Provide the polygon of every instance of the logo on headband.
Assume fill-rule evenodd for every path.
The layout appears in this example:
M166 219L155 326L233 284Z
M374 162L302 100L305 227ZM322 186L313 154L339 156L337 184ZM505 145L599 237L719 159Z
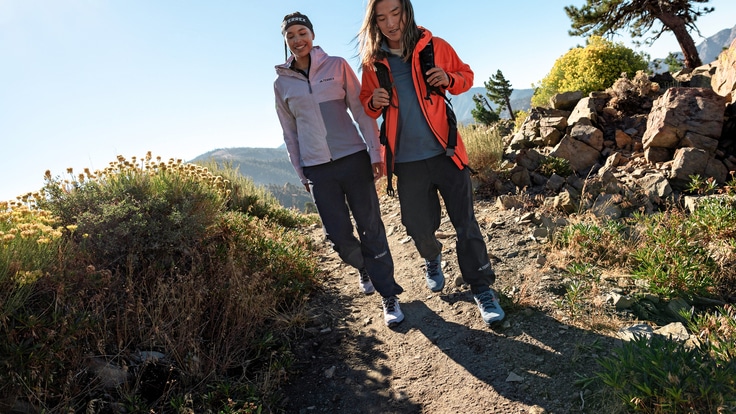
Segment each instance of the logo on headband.
M293 23L300 22L306 24L304 25L308 25L308 21L306 18L302 17L292 17L286 21L286 24L289 25Z

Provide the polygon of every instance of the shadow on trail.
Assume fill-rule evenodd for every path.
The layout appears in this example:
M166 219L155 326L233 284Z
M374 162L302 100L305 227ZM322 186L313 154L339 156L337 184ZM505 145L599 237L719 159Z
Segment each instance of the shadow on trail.
M438 351L433 358L437 360L446 356L461 366L471 375L488 385L505 398L531 406L537 405L552 413L587 413L579 388L574 383L583 376L590 376L597 366L595 360L600 352L604 352L612 346L612 338L563 324L541 312L527 311L507 313L506 319L512 326L506 329L493 329L485 327L481 330L448 321L427 306L424 302L417 300L401 304L407 319L395 330L401 334L416 329L434 344ZM458 301L471 302L475 305L470 292L441 297L450 304Z
M358 332L338 325L332 326L333 321L348 320L360 322L349 307L324 306L324 312L330 312L322 318L326 321L325 325L315 327L319 332L302 342L301 349L296 352L296 367L299 376L282 389L286 402L285 412L299 414L324 413L367 414L420 414L423 408L400 390L392 389L391 380L395 372L391 365L391 356L382 351L384 343L376 329L387 329L381 320L374 324L365 324L365 330ZM334 290L331 295L323 295L325 299L341 303L351 303L354 299ZM380 299L375 296L376 307L374 315L380 315Z

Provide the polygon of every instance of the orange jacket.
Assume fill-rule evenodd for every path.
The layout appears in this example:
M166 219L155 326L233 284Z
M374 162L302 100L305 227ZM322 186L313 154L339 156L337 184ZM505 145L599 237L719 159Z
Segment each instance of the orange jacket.
M435 66L443 69L447 74L450 80L450 85L444 90L453 95L458 95L469 90L473 86L474 74L470 67L460 59L453 48L444 39L433 37L430 31L421 27L422 35L413 52L411 60L414 88L417 93L422 111L430 127L438 141L446 148L449 128L447 120L445 98L433 94L429 100L425 99L427 90L419 59L419 53L426 45L433 38ZM367 65L362 68L362 77L360 98L366 113L373 118L378 118L382 113L382 109L374 109L370 104L374 89L380 88L374 65ZM385 117L386 133L388 139L387 150L393 154L393 150L396 146L398 122L398 97L395 89L391 94L391 104L388 109ZM457 143L452 159L461 170L468 165L468 156L463 142L458 132ZM390 69L387 59L383 58L380 62Z

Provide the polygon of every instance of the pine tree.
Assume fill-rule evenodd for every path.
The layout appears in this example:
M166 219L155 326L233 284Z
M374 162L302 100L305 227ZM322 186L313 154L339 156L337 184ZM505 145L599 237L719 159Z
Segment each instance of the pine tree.
M476 107L470 111L473 117L473 119L478 123L488 126L498 121L500 118L499 114L492 108L486 97L481 94L475 94L472 98L475 103Z
M670 0L666 1L640 0L587 0L585 4L579 8L574 6L566 6L565 11L572 22L572 30L568 31L571 36L589 35L610 36L620 30L627 29L633 38L642 37L651 31L652 35L643 42L649 46L665 32L670 31L674 34L679 44L684 57L684 63L687 68L694 68L703 65L689 31L694 30L700 34L695 24L697 18L713 11L714 7L695 7L699 3L706 3L710 0ZM661 23L661 27L653 28L656 22Z
M511 121L515 121L515 116L511 104L510 98L513 91L510 82L506 80L500 68L495 75L491 75L488 81L484 82L485 87L487 90L487 96L495 103L501 107L505 107L509 113Z

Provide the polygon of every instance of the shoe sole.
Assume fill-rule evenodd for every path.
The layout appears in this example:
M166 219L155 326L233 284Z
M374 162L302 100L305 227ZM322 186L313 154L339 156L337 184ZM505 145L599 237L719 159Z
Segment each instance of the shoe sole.
M370 287L371 288L367 290L359 286L360 291L364 294L366 295L370 295L376 292L375 288L371 283Z
M495 328L502 327L503 323L503 319L497 319L499 320L494 320L490 322L487 322L485 323L487 327L491 328Z
M505 318L506 315L505 314L499 318L495 319L492 320L487 322L484 319L483 321L486 325L490 327L490 326L499 325L502 323Z
M428 286L429 290L433 292L441 292L444 288L445 285L444 280L442 284L442 285L434 289L433 289Z
M404 319L402 318L401 320L397 321L393 321L389 323L386 324L388 328L393 328L399 325Z

